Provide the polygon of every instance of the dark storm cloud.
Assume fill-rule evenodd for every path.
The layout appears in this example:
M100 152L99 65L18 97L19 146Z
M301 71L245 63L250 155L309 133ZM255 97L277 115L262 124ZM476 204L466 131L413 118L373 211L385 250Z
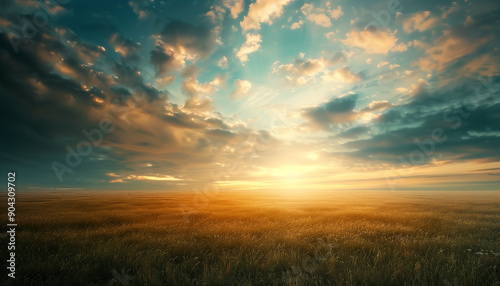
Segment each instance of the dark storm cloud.
M217 39L219 36L219 32L218 28L208 24L201 24L197 26L187 23L179 21L173 21L166 25L158 37L155 48L151 52L150 62L154 65L158 75L164 75L180 69L184 67L186 58L197 58L203 60L207 58L217 48Z
M175 53L172 51L163 49L161 45L157 45L150 53L150 59L151 63L155 68L158 74L169 74L180 68L184 65L183 59L179 58L175 59Z
M356 139L364 135L366 135L370 134L370 128L365 126L357 126L344 131L336 135L335 137L349 139Z
M132 0L128 2L130 6L133 10L139 17L140 18L144 18L148 16L148 10L150 9L148 1L144 1Z
M187 111L168 102L168 91L161 91L146 83L137 67L130 66L128 62L117 63L100 46L84 41L67 28L53 28L50 23L42 27L26 44L19 45L18 53L13 49L8 34L21 30L19 26L13 26L0 34L0 132L7 135L2 138L0 156L4 165L31 175L25 182L39 185L74 186L85 184L108 187L111 177L105 174L114 173L122 177L135 178L132 174L159 175L159 169L173 176L190 173L196 164L201 172L228 154L224 146L235 146L255 132L239 127L234 129L216 114L198 114L196 110ZM54 161L65 164L69 147L75 150L78 143L89 139L81 132L99 129L99 122L104 119L110 120L114 128L91 153L83 158L83 162L69 173L64 173L64 182L60 184L51 166ZM171 44L179 43L205 57L213 47L205 28L174 23L165 31L164 40ZM112 41L118 48L138 47L121 37ZM200 36L200 40L190 41L178 33L186 29L189 36ZM123 61L134 52L125 51ZM156 169L147 169L151 165Z
M343 113L352 111L355 107L358 96L355 94L347 96L340 98L336 98L328 102L324 105L324 110L331 113Z
M217 138L227 139L228 138L233 138L237 135L236 134L226 130L217 129L214 129L206 131L206 133Z
M111 36L110 41L111 45L115 48L115 52L119 53L123 61L132 62L136 63L140 60L140 56L137 53L141 46L140 44L129 39L120 33L116 33Z
M172 46L178 49L183 48L192 54L198 55L202 58L206 58L213 52L216 47L216 42L218 35L218 30L209 26L203 24L198 26L191 25L191 24L179 21L173 21L165 26L161 34L162 39L167 45Z
M140 70L136 67L129 66L125 64L122 64L116 63L113 68L114 72L118 78L115 80L119 83L124 84L128 84L134 86L143 84L143 81Z
M353 94L346 96L332 99L325 103L315 107L307 108L302 111L304 117L309 119L312 123L317 125L326 130L331 129L332 124L336 124L347 123L354 121L356 117L354 110L358 96L357 94Z
M423 90L412 99L409 103L394 107L378 117L373 122L372 129L378 130L374 136L368 139L358 140L345 143L345 147L354 151L343 155L359 159L363 158L377 162L384 162L401 163L400 156L408 160L413 156L415 161L420 164L429 163L434 157L443 160L483 160L494 161L500 159L500 153L497 146L500 142L500 103L498 99L500 78L496 78L490 87L493 93L487 94L488 88L483 86L481 82L469 82L455 89L441 92L431 92L427 90ZM477 86L481 88L481 92L487 96L479 96L476 91ZM416 157L417 152L425 156Z

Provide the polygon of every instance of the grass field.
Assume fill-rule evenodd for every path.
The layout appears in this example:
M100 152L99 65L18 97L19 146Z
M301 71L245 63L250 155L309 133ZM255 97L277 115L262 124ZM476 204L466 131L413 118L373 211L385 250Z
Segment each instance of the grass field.
M18 194L16 214L18 220L16 257L18 265L15 282L6 276L6 269L2 267L1 285L360 285L500 285L500 193L486 192L401 192L345 192L304 194L228 193L222 192L207 198L208 205L193 203L200 200L195 195L183 193L123 192L102 192L48 193L41 194L31 193ZM2 257L7 257L6 237L2 237Z

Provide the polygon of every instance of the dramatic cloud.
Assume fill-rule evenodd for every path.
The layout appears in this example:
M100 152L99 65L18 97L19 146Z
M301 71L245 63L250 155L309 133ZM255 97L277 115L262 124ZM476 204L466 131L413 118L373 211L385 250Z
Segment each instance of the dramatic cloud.
M193 190L196 184L223 180L215 177L231 166L241 171L230 179L253 189L266 185L271 190L281 183L276 178L300 178L308 187L316 187L318 177L324 186L335 184L330 175L356 177L406 166L418 166L447 173L459 162L470 170L500 168L499 138L500 90L500 2L485 0L440 4L429 0L404 6L402 12L385 13L386 3L365 1L336 2L328 1L254 0L224 0L212 2L154 1L131 0L120 6L113 2L95 6L71 0L63 6L41 1L4 1L0 14L0 130L3 135L0 156L5 166L26 174L24 184L30 187L55 188ZM495 189L498 182L482 177L481 187ZM41 24L39 14L50 12L48 22Z
M60 33L47 26L31 40L30 45L20 45L17 54L12 48L11 42L5 33L0 33L0 62L2 66L17 66L15 70L0 69L1 121L8 122L22 111L30 115L2 126L2 132L7 132L13 136L3 141L0 156L14 168L31 173L31 183L70 186L74 184L106 185L112 181L127 185L142 180L165 182L172 184L161 187L166 189L197 174L187 171L191 165L201 172L204 167L211 168L242 140L255 133L240 126L233 128L219 115L208 112L214 108L209 98L198 98L204 93L209 93L224 83L224 76L218 77L207 83L197 83L195 71L186 71L185 86L197 93L181 108L168 101L169 91L161 91L146 83L138 69L115 62L98 46L94 46L80 39L71 33ZM184 35L176 38L166 37L164 42L178 49L182 47L201 56L211 51L197 40L184 41ZM91 152L83 156L80 163L66 167L68 153L81 147L82 140L97 140ZM163 49L152 53L152 61L162 69L172 63ZM122 47L131 44L118 36L111 41L117 46ZM124 58L130 55L129 51L122 50ZM111 66L102 70L101 62ZM102 122L106 123L107 129L103 131ZM87 65L92 56L93 66Z
M500 143L499 127L494 124L497 117L494 110L500 109L500 103L493 99L500 89L496 89L495 93L486 93L482 97L474 91L474 86L467 83L452 91L431 94L423 88L414 96L412 101L406 104L394 107L375 119L376 127L381 130L387 130L367 139L345 143L350 148L358 149L350 155L358 157L370 156L374 160L378 160L398 164L406 163L416 165L425 164L438 157L442 160L455 160L478 159L497 160L498 154L492 150L494 145ZM423 106L432 107L425 113L420 111Z

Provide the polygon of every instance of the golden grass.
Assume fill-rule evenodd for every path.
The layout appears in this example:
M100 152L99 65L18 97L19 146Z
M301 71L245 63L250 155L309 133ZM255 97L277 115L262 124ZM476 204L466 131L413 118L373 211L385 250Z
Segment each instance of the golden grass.
M268 194L264 192L244 193L222 192L207 198L208 205L198 204L200 197L189 193L145 192L110 192L38 193L19 193L16 210L18 221L18 277L15 284L3 272L0 284L6 285L282 285L499 285L500 219L500 195L494 192L348 192L299 194L295 193ZM135 277L126 281L117 280L127 275ZM6 257L6 246L0 252Z

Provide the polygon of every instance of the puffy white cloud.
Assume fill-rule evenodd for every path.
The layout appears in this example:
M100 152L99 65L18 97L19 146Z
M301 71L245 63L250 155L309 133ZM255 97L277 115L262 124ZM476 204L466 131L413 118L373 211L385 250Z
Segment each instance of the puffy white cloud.
M303 25L303 21L301 19L300 21L293 23L290 28L291 29L293 30L298 29Z
M163 76L157 77L155 81L157 85L159 88L163 88L170 84L174 81L176 77L173 75L166 75L168 76Z
M302 14L306 15L310 14L313 10L314 9L314 5L313 4L305 3L301 8L301 10Z
M407 51L408 47L411 46L412 43L411 42L407 43L409 44L401 43L395 46L390 50L393 52L402 52Z
M246 34L246 40L245 42L240 49L236 51L236 57L238 57L241 62L244 63L248 61L248 55L255 52L259 50L262 39L261 35L257 34L253 34L249 33L250 34Z
M362 80L362 77L358 74L354 73L349 67L345 66L344 67L325 73L322 78L324 82L330 82L337 81L345 83L353 83L358 82Z
M382 101L373 101L371 102L366 110L372 112L385 110L393 105L389 102L385 100L380 100Z
M398 64L392 64L390 65L389 66L390 70L392 70L401 66Z
M343 15L342 7L341 6L337 6L337 7L338 8L334 9L328 11L330 15L332 18L337 20L338 19Z
M227 57L223 56L218 62L218 66L224 69L227 69L228 65L228 62Z
M405 32L410 33L416 30L420 31L421 32L425 31L435 26L438 22L438 18L436 17L431 16L431 15L430 11L425 11L423 12L415 13L407 19L403 21L403 28Z
M204 112L213 110L214 108L212 104L212 99L207 97L205 98L191 97L193 98L188 99L185 104L184 103L183 109L187 109L191 111Z
M327 27L331 27L332 25L330 19L324 14L310 14L305 18L308 20L320 26Z
M327 39L332 39L334 37L335 33L336 32L328 32L324 34Z
M315 8L313 4L305 3L301 8L302 14L306 16L306 19L320 26L327 27L331 27L332 25L330 18L326 15L329 14L333 19L337 19L343 15L342 7L340 6L331 10L326 10L323 8ZM329 4L326 6L329 7Z
M265 23L272 24L272 19L279 17L283 12L283 8L293 0L258 0L254 3L250 4L248 14L240 23L240 24L244 32L245 31L254 29L259 30L261 23Z
M242 80L236 79L234 82L234 89L232 93L230 94L234 97L239 97L245 95L249 93L252 87L252 83L246 80Z
M199 95L200 94L211 94L215 92L216 90L215 86L208 82L200 84L199 84L197 79L195 78L189 78L183 82L182 87L185 92L190 96L195 97Z
M372 54L385 54L393 48L398 40L395 35L396 32L391 32L390 30L384 31L373 31L366 29L362 31L353 30L346 34L347 38L341 41L345 44L349 46L356 47L364 49L367 53Z
M319 59L309 59L305 60L299 59L295 59L292 64L280 65L277 70L277 71L281 72L285 72L296 75L303 76L313 76L317 74L323 70L328 64L327 60L323 58Z
M348 78L346 73L344 77L337 74L345 71L330 71L329 68L340 64L345 64L347 55L344 53L337 53L329 58L323 57L316 59L304 59L305 53L299 53L300 58L294 59L292 63L279 65L279 62L275 62L272 68L274 74L284 75L284 77L288 83L298 86L317 81L321 74L324 78L325 82L336 77L336 81L342 78L342 82Z
M405 94L409 92L409 89L404 87L399 87L395 89L398 93L400 93Z
M226 11L223 7L218 5L213 5L215 6L212 6L210 11L205 14L211 19L212 23L216 24L218 22L222 22L224 18Z
M324 69L333 63L333 62L325 58L315 59L305 59L304 60L302 56L300 59L295 59L291 64L275 65L273 68L273 72L279 74L285 75L287 82L298 86L306 84L310 81L315 81L315 76L326 70Z
M384 62L379 62L381 63L377 64L377 68L380 68L384 66L389 64L390 63L386 61L382 61Z
M223 0L223 5L230 10L230 11L232 18L236 19L241 12L243 11L244 5L244 0Z
M182 88L185 93L191 97L207 96L214 93L218 90L218 87L225 85L226 79L226 75L220 75L215 77L211 82L199 83L197 77L198 69L193 65L188 66L182 75L187 78L182 84Z

